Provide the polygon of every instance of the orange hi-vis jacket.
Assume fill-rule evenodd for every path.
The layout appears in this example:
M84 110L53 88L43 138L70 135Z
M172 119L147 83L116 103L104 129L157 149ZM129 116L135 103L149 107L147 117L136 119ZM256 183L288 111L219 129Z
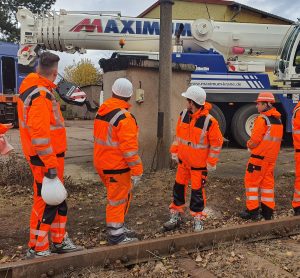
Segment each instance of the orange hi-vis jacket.
M0 124L0 135L5 134L8 130L9 128L2 124Z
M223 144L223 137L216 119L208 113L212 108L211 104L206 102L203 109L198 111L194 114L190 113L187 109L183 110L178 120L176 130L176 139L170 149L170 153L177 153L179 159L185 164L191 167L206 167L207 163L213 166L218 162L218 158Z
M27 160L30 160L31 164L38 166L42 166L48 169L51 168L57 168L58 164L57 160L57 156L64 156L64 152L66 151L66 133L63 116L62 116L59 104L56 100L53 91L56 86L54 83L36 73L30 73L23 81L20 87L20 95L18 99L18 105L19 127L23 151Z
M143 168L141 160L138 154L138 127L134 117L128 110L130 106L127 102L116 98L108 98L100 107L97 113L94 124L94 163L96 168L104 171L119 170L131 170L131 175L137 176L143 174Z
M255 121L251 136L247 143L247 147L251 150L251 155L260 157L264 157L263 158L265 162L275 162L277 158L279 152L283 134L283 126L281 122L280 114L275 107L265 112L261 112Z
M292 122L293 130L292 129L293 135L293 139L294 149L299 151L300 153L300 112L299 114L300 108L300 102L298 102L298 103L294 109Z

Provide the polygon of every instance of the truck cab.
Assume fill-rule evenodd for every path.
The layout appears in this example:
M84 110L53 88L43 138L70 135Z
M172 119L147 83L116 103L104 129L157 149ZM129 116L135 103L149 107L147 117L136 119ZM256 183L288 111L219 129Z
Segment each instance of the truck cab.
M35 68L18 64L17 54L19 46L16 44L4 42L0 42L0 123L13 123L14 125L18 125L17 108L17 100L19 87L22 81L28 73L32 72Z

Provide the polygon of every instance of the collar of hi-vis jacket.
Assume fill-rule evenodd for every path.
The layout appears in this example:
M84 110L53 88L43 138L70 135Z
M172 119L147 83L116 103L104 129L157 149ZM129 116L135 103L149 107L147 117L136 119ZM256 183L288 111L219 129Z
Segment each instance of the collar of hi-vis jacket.
M273 108L270 109L270 110L263 112L259 113L262 115L264 115L268 117L273 116L277 118L280 118L281 114L276 110L277 109L273 107Z
M112 98L114 97L108 99L100 106L98 114L100 115L104 115L116 109L124 109L128 110L131 106L128 102L115 98Z
M27 90L28 89L34 86L43 87L47 88L50 92L51 90L56 88L56 85L51 81L45 77L42 76L37 73L31 73L24 79L20 87L20 92L21 94Z
M196 119L202 116L207 116L209 113L210 108L211 110L211 104L210 104L206 102L205 103L203 109L198 109L195 113L191 114L192 119L193 118L197 118Z

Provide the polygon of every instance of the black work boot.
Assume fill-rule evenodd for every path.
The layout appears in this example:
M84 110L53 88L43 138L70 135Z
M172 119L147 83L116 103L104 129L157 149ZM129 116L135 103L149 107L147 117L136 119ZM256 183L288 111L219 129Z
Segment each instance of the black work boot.
M300 216L300 206L295 208L294 209L294 216Z
M272 209L263 203L261 203L261 213L264 219L267 220L271 220L273 217L273 209Z
M249 210L247 209L239 214L239 215L242 219L249 220L258 220L260 219L259 208L257 208L253 210Z

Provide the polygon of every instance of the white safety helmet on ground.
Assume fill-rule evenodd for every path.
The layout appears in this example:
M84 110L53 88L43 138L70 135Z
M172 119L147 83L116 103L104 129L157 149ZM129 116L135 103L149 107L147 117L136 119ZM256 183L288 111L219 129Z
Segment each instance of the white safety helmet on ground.
M183 92L182 95L184 97L192 100L198 104L200 105L204 105L206 100L206 93L204 89L199 86L195 85L193 85L189 87L186 92Z
M128 79L124 78L118 78L114 83L112 87L112 92L116 95L122 97L128 98L132 96L133 92L133 86L131 82Z

